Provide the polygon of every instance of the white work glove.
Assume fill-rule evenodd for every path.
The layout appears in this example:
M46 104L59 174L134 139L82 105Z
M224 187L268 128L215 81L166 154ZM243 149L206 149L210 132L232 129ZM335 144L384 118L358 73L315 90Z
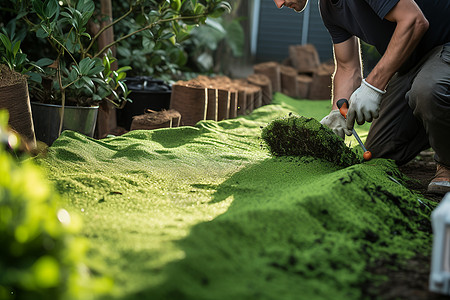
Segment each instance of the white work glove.
M353 128L355 120L360 125L364 124L364 122L370 122L379 116L379 111L382 95L386 93L386 91L383 91L375 87L368 83L363 79L360 87L354 91L349 100L349 107L347 115L347 127L350 131Z
M319 122L322 124L330 128L335 134L339 136L343 139L345 139L345 134L349 136L352 134L351 130L348 130L346 124L346 120L341 114L339 110L333 110Z

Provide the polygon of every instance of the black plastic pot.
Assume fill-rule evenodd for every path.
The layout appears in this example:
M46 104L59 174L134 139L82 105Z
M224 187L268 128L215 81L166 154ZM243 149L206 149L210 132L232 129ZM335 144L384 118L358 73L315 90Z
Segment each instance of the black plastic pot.
M164 109L168 110L170 108L171 86L165 83L161 80L157 80L147 76L142 76L136 77L127 78L126 81L128 88L132 91L128 97L133 101L132 103L128 102L123 109L117 110L117 121L118 125L130 131L133 116L144 114L147 109L155 111L160 111Z

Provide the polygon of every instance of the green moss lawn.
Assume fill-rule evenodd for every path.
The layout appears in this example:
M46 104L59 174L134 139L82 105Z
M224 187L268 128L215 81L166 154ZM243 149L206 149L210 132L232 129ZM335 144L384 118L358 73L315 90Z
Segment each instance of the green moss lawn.
M427 201L401 185L403 176L392 162L378 159L344 168L310 157L271 157L261 138L261 129L271 121L292 113L320 120L330 109L329 101L295 100L276 93L273 104L259 108L247 116L219 122L203 121L192 127L130 132L122 136L95 141L73 132L65 132L50 148L47 156L37 160L63 197L65 208L73 214L78 214L83 221L82 235L89 240L88 266L93 274L110 278L115 284L108 295L94 296L94 299L309 299L365 299L376 293L376 285L386 280L385 276L371 274L372 267L385 261L394 269L407 259L420 254L429 255L431 244L429 229L429 209L420 203ZM363 138L368 127L356 127Z

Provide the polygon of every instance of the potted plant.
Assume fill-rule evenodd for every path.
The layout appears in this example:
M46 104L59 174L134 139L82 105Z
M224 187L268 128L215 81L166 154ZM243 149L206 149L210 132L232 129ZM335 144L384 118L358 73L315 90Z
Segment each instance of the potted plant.
M111 65L115 60L109 51L101 60L86 58L68 68L57 61L48 66L43 67L44 71L41 83L31 83L31 92L35 101L31 103L37 135L48 144L52 143L64 129L70 129L84 134L93 138L98 114L99 102L107 100L119 107L128 100L129 91L124 81L126 71L129 67L123 67L116 71L111 70Z
M133 101L127 103L123 109L117 111L117 122L122 128L129 129L134 117L143 113L148 110L159 111L170 108L171 92L172 94L170 83L175 81L189 79L196 76L200 73L204 74L216 71L223 72L224 68L213 70L212 66L203 67L214 60L213 55L221 64L231 56L239 55L238 51L219 57L211 52L217 52L222 48L229 48L238 49L241 45L236 41L243 42L244 36L238 20L228 23L219 18L208 17L202 26L190 25L182 26L180 21L173 26L168 22L160 24L132 39L123 40L117 47L117 58L126 65L130 65L132 69L127 74L127 84L131 92L130 97ZM119 35L126 35L130 30L134 31L146 26L146 19L136 11L131 16L130 20L122 24L115 25L114 32ZM114 5L113 10L116 14L128 8L126 2L119 2ZM165 38L153 39L158 35ZM238 4L239 1L234 0L233 4ZM228 41L222 45L218 43ZM162 35L158 32L166 32Z
M27 6L22 4L21 9L18 13L27 24L30 31L35 31L37 38L46 40L51 51L52 57L38 60L35 65L36 69L30 82L30 93L33 100L32 104L33 118L38 138L48 144L52 143L64 129L71 129L92 137L94 133L98 111L98 104L102 101L108 100L118 106L126 100L129 92L123 80L129 67L124 67L116 71L111 70L111 64L115 61L110 52L92 56L85 45L93 40L87 32L87 26L95 8L92 0L81 0L76 2L74 7L70 2L62 6L57 0L48 0L46 1L30 1Z
M173 0L169 1L137 0L129 1L129 9L109 24L95 31L91 25L97 21L97 17L93 14L99 10L93 0L66 0L62 1L52 0L11 0L16 11L16 20L27 24L27 30L34 33L36 37L44 47L48 48L46 52L47 58L41 58L36 61L36 71L33 75L34 80L39 75L39 80L31 81L29 85L31 97L40 104L57 105L62 106L58 112L60 121L70 119L63 116L67 114L69 104L74 104L78 107L95 107L104 102L108 101L119 107L127 102L129 92L125 83L126 71L131 69L126 66L114 71L112 65L114 59L108 49L137 34L151 34L154 41L166 40L183 41L188 35L184 27L188 24L203 24L208 16L218 16L231 9L226 1L212 0L205 1L189 0ZM144 22L141 27L119 37L105 45L101 45L97 42L103 33L117 24L126 20L134 11L139 11ZM58 122L58 133L66 127L64 122ZM81 119L75 123L85 123ZM33 113L37 104L33 104Z

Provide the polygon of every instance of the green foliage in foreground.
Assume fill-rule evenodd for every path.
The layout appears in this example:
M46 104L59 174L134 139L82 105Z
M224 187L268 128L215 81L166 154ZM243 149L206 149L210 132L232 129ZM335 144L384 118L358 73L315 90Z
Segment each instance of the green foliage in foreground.
M4 140L1 138L0 152L0 299L30 299L34 300L45 299L89 299L90 295L108 288L108 280L92 279L84 263L87 247L87 240L77 236L81 228L81 220L75 215L62 208L59 195L52 189L52 185L44 179L44 172L30 161L24 161L20 162L9 153L5 151ZM7 115L5 111L0 111L0 136L5 138L6 134Z

